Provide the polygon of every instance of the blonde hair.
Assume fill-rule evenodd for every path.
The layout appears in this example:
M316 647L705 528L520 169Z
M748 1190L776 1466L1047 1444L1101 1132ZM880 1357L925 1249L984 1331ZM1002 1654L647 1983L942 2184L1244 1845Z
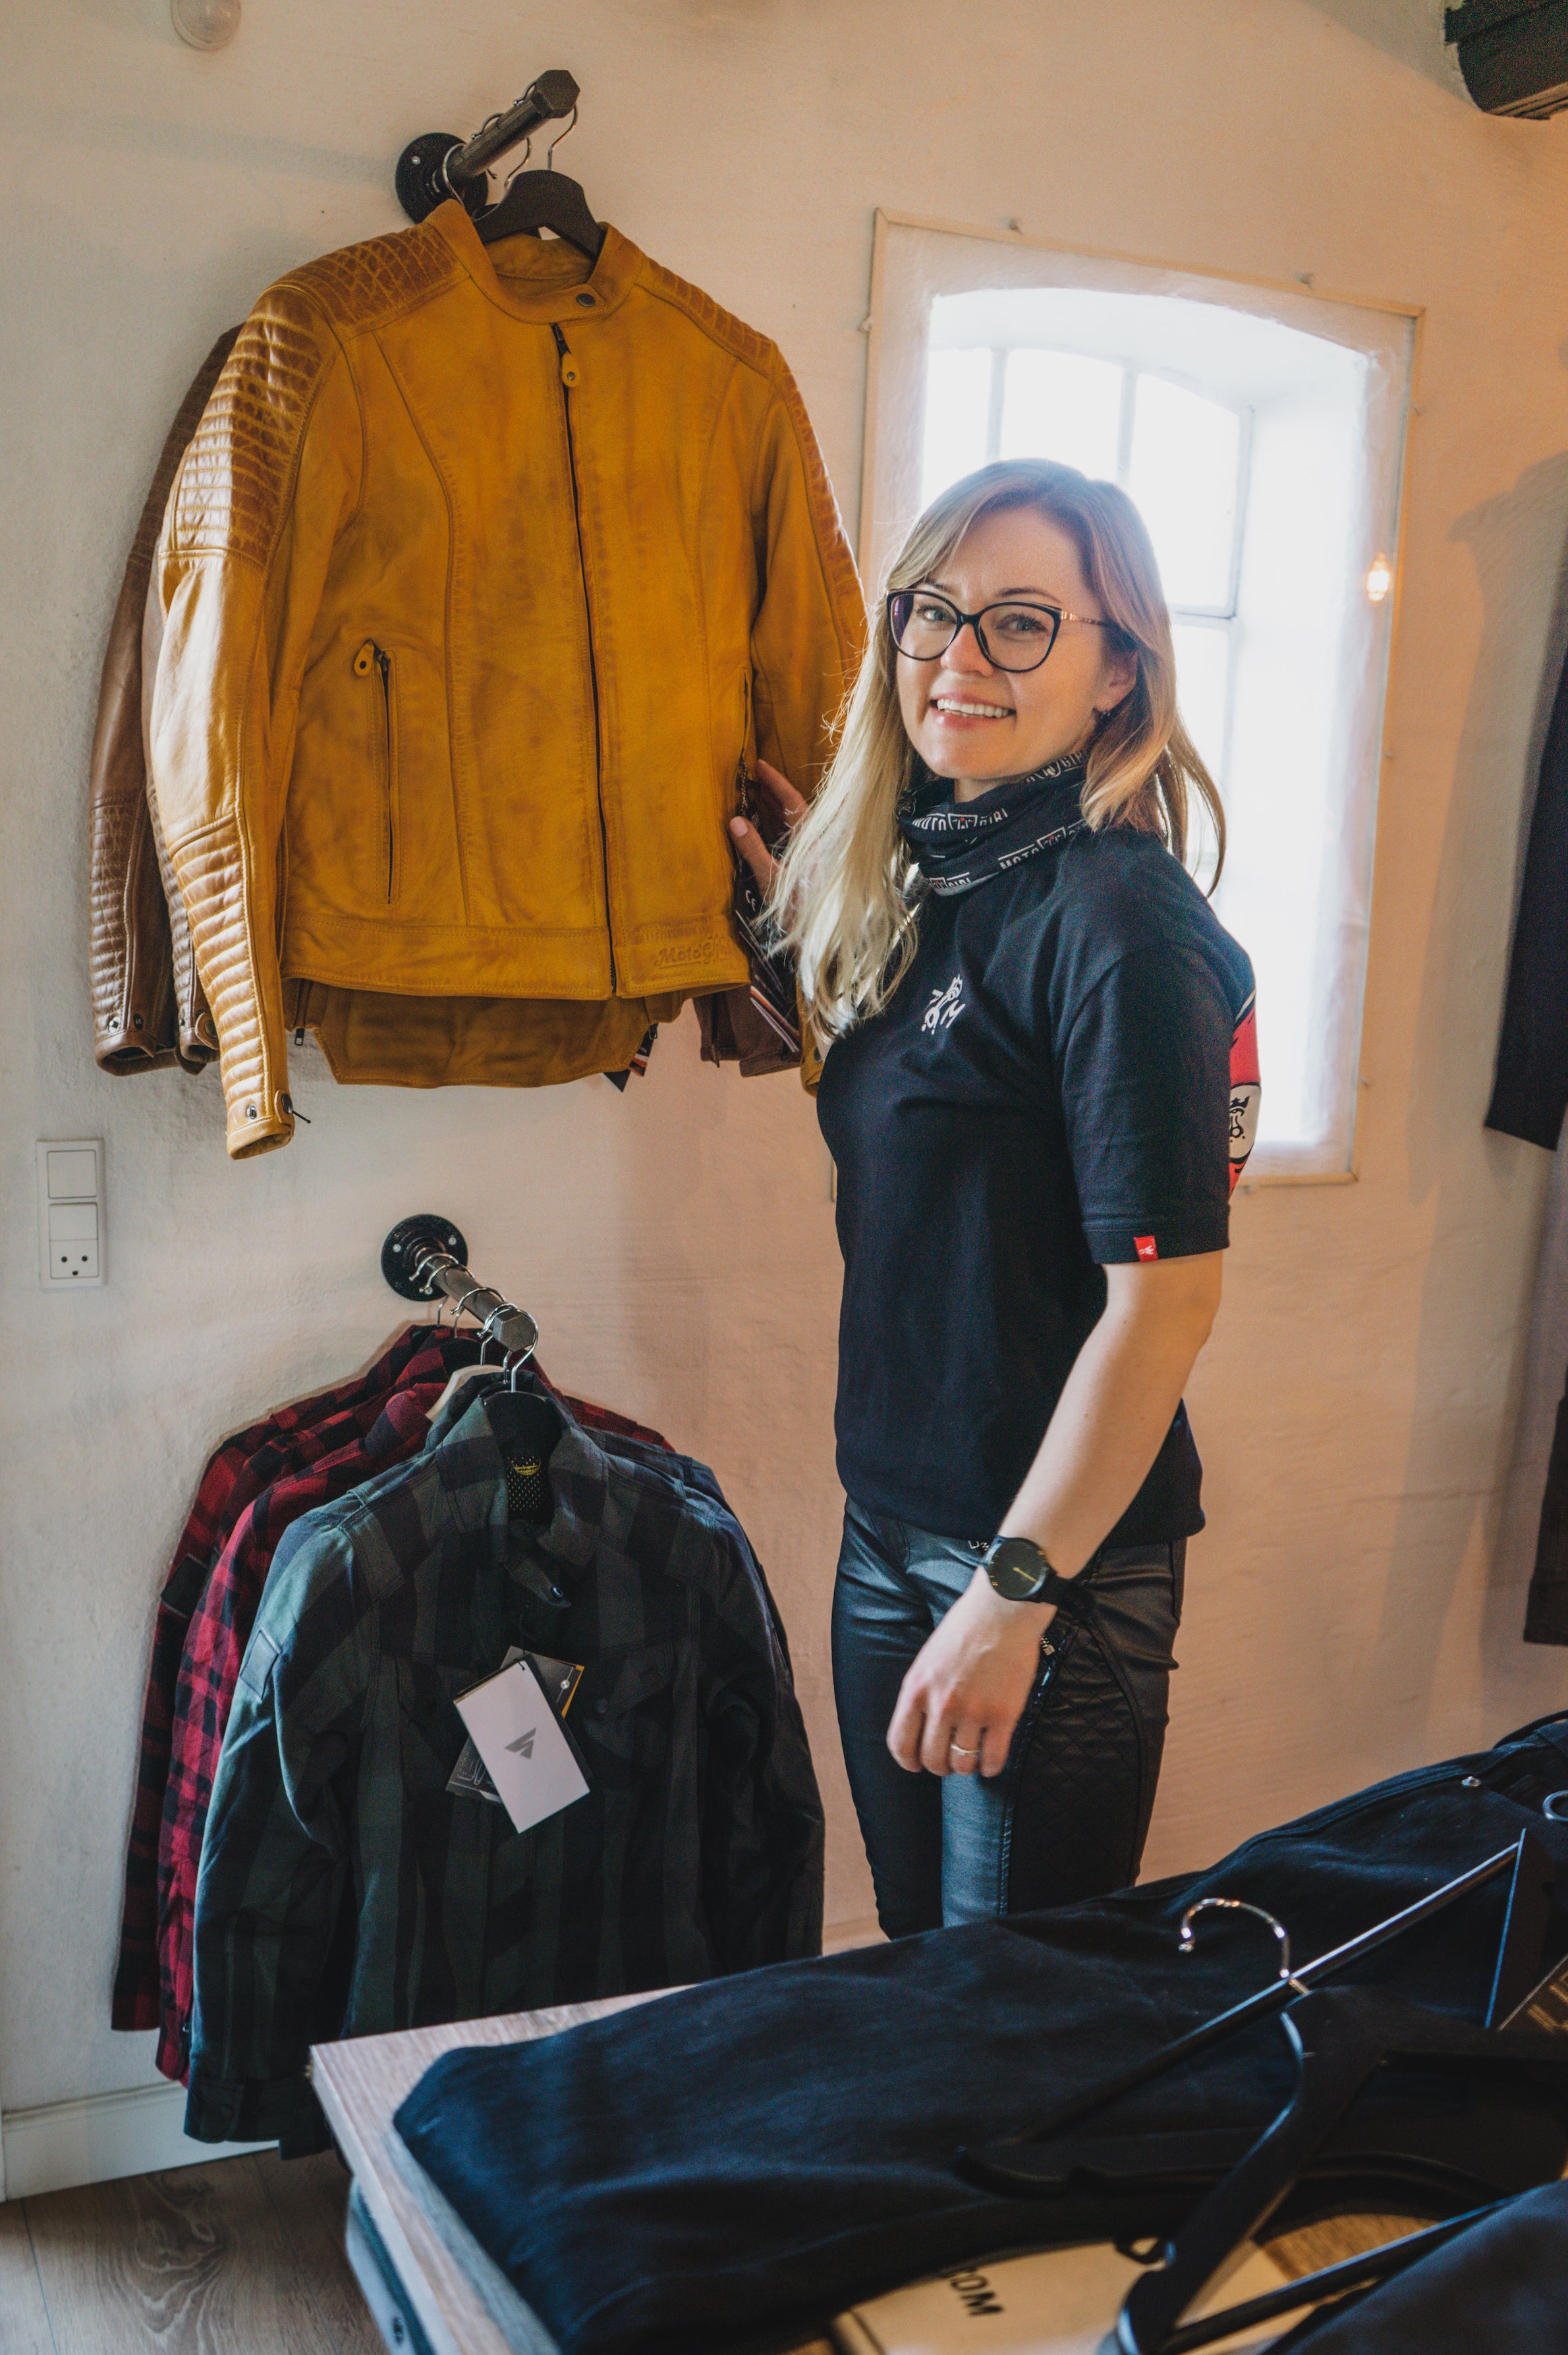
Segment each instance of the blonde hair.
M1033 506L1069 534L1077 548L1085 581L1115 633L1110 641L1136 658L1133 688L1102 720L1087 750L1082 807L1090 828L1123 826L1157 836L1179 860L1187 857L1193 795L1210 815L1221 865L1226 835L1220 794L1179 719L1170 620L1147 530L1133 503L1120 488L1051 461L1021 459L992 463L943 492L920 517L891 567L874 616L870 641L841 718L837 749L813 805L794 832L769 900L779 937L796 956L802 996L823 1047L887 1004L912 953L920 897L913 862L897 826L899 807L911 784L915 756L900 713L894 647L884 595L932 578L981 516L1004 508Z

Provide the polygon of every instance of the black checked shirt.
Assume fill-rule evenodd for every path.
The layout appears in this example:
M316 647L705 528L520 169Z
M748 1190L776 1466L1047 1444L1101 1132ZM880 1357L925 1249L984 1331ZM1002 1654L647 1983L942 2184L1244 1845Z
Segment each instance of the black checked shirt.
M553 1516L543 1529L508 1523L503 1450L522 1405L497 1391L474 1403L417 1458L295 1523L280 1545L243 1665L213 1790L197 1894L195 2015L187 2130L200 2139L272 2139L307 2148L320 2137L304 2072L311 2041L682 1983L819 1950L824 1821L781 1629L751 1546L704 1466L627 1445L608 1455L566 1414L548 1465ZM493 1802L445 1789L465 1736L454 1698L500 1666L511 1644L585 1664L569 1718L591 1781L589 1796L522 1834Z

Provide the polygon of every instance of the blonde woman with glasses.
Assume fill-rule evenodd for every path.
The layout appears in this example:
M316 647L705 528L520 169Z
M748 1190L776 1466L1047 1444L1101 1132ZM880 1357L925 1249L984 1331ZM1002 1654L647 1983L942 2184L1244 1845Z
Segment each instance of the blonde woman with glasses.
M1179 718L1170 622L1147 529L1121 490L1045 461L993 464L944 492L917 522L894 564L827 776L810 807L775 770L761 778L790 839L778 864L745 819L731 825L789 950L822 1060L817 1114L837 1168L837 1224L845 1261L837 1433L847 1508L833 1611L834 1676L843 1744L884 1929L892 1936L1063 1902L1136 1878L1161 1762L1187 1539L1201 1528L1200 1466L1181 1395L1218 1311L1230 1193L1249 1151L1258 1099L1251 966L1185 868L1195 803L1224 847L1220 796Z

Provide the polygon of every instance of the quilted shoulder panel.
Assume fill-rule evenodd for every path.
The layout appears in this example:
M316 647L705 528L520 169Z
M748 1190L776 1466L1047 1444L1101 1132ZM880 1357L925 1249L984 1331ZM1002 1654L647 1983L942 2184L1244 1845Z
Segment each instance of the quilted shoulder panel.
M169 527L176 550L208 549L266 563L280 519L294 451L333 346L315 307L285 282L265 293L242 326L203 412L175 485Z
M645 258L639 282L651 293L686 313L701 332L739 360L776 382L789 374L776 345L718 304L710 296L662 266Z
M346 330L364 328L438 291L463 274L455 256L440 231L425 224L332 252L290 274L287 283L309 290L336 327Z

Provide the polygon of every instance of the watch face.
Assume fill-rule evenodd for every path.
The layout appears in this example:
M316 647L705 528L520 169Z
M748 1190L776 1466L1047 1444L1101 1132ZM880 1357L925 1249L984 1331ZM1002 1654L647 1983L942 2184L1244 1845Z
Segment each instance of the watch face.
M995 1589L1006 1599L1023 1601L1036 1596L1049 1576L1049 1567L1040 1549L1028 1538L1009 1538L997 1542L987 1561L987 1573Z

